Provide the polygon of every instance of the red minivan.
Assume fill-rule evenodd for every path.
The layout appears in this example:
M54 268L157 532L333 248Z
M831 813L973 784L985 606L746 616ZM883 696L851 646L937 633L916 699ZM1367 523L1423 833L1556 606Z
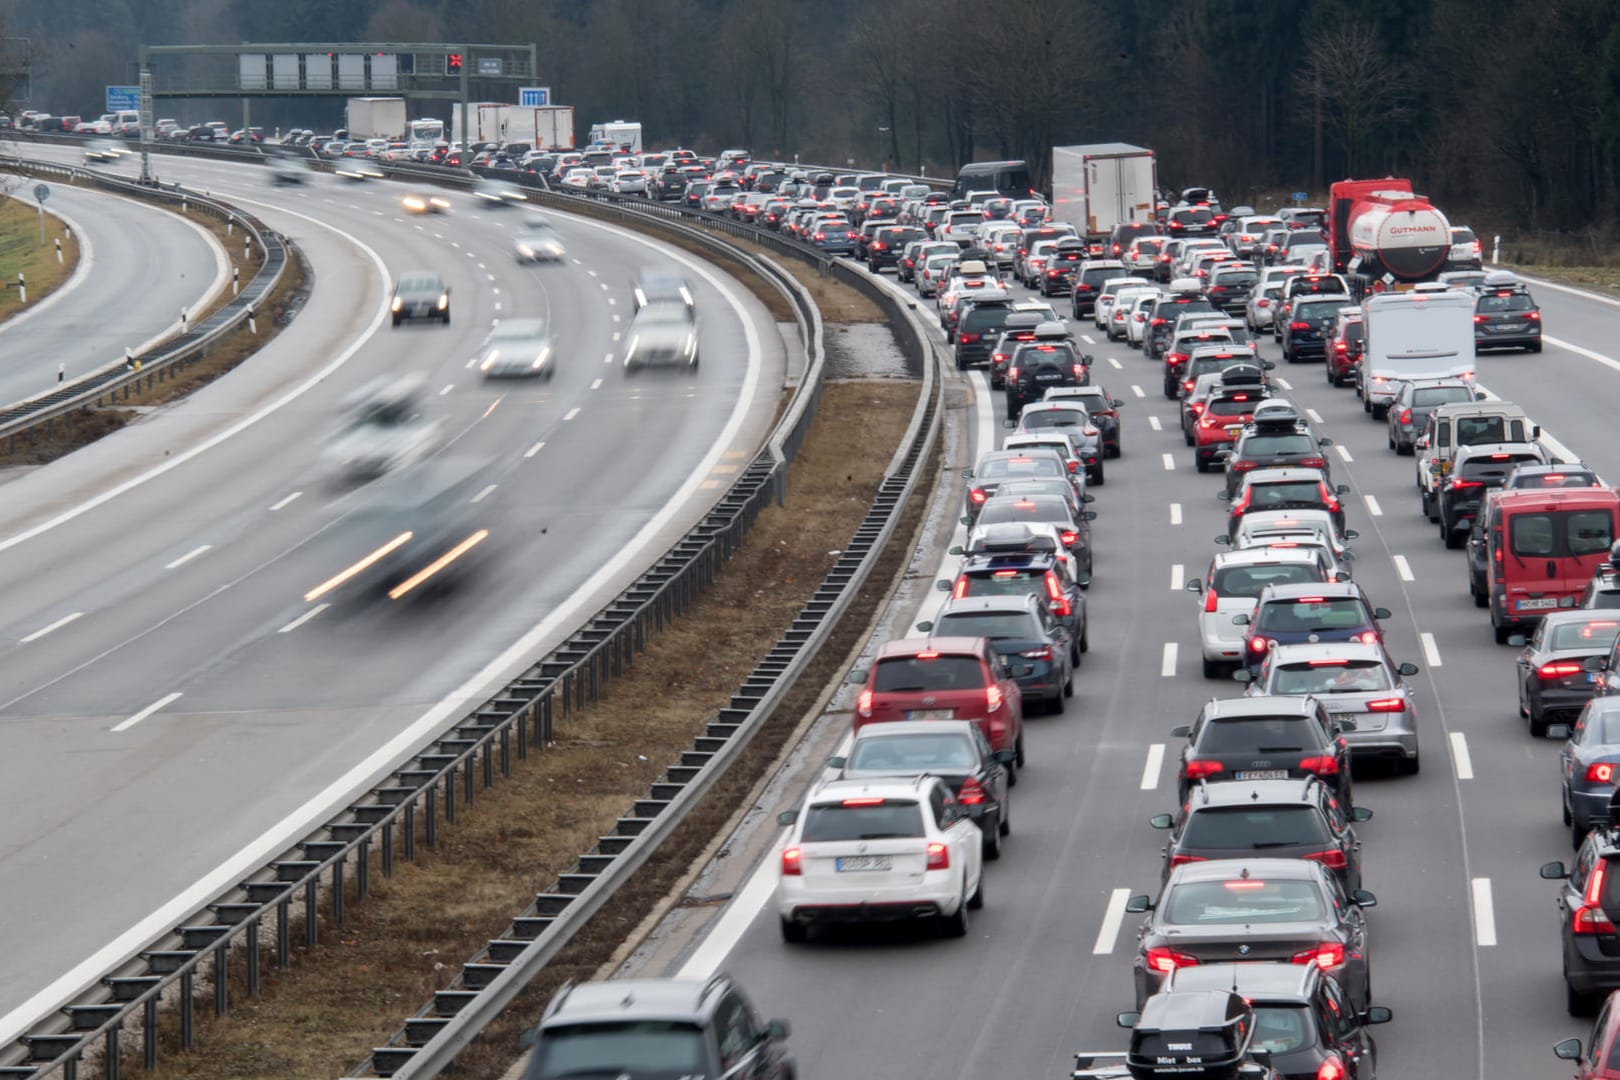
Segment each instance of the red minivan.
M1548 611L1574 607L1599 564L1604 563L1617 534L1617 520L1620 516L1620 492L1610 488L1516 489L1493 494L1489 500L1485 525L1491 615L1497 643L1505 643L1509 636L1533 626Z
M1021 692L1003 660L983 637L936 636L895 640L880 646L870 671L854 673L852 680L865 682L857 700L854 723L857 729L868 723L913 720L967 719L978 725L994 750L1014 749L1018 768L1024 765Z

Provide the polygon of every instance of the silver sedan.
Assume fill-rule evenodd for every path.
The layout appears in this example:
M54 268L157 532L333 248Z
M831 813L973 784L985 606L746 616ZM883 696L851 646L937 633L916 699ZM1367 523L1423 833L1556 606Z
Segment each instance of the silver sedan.
M1393 662L1381 644L1343 643L1281 645L1270 651L1251 682L1241 670L1235 677L1249 682L1248 695L1311 695L1322 699L1332 719L1341 726L1343 737L1356 758L1388 760L1400 773L1417 774L1420 764L1415 693L1405 678L1418 673L1416 665Z

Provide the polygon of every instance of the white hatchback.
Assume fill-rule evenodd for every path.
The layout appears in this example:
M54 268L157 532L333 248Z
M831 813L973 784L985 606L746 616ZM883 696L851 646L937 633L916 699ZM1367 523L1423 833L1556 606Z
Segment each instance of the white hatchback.
M983 906L982 836L979 829L939 776L925 776L826 781L812 789L800 810L785 812L778 820L791 828L779 856L779 877L775 897L783 939L791 944L806 941L810 928L835 923L907 921L920 918L940 921L947 936L963 937L969 929L969 911Z

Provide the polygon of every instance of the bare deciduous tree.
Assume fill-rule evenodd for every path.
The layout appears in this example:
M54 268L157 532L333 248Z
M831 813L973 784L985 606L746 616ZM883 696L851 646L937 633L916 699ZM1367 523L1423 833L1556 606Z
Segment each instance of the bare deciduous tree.
M1350 20L1328 28L1311 42L1302 68L1296 78L1296 86L1306 106L1319 113L1322 123L1337 132L1347 171L1352 176L1362 164L1361 157L1367 139L1377 122L1390 120L1405 110L1407 74L1387 58L1375 30L1368 23Z

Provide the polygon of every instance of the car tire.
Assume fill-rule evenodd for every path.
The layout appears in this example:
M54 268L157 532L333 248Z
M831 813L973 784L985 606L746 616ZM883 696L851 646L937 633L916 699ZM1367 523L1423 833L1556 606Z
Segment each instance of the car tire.
M1389 405L1369 405L1369 409L1370 413L1375 420L1383 420L1387 418Z
M1100 459L1096 466L1093 478L1093 482L1095 486L1105 486L1106 480L1103 462Z
M1401 758L1396 765L1396 772L1401 775L1416 775L1420 772L1421 762L1420 754L1409 758Z
M1477 608L1485 608L1489 606L1489 600L1488 596L1472 589L1472 582L1471 584L1471 592L1474 605Z
M972 910L981 910L984 905L984 890L985 876L982 866L978 885L974 893L966 900L966 907Z
M1444 537L1444 545L1449 550L1457 550L1463 547L1466 537L1460 530L1441 527L1445 528Z
M1547 735L1548 721L1544 711L1539 714L1532 705L1527 718L1528 733L1533 737L1543 738Z
M1222 673L1223 665L1221 662L1212 660L1205 658L1202 662L1203 677L1206 679L1216 679L1220 677Z
M1538 354L1542 352L1542 343L1538 341L1526 347L1528 352Z
M1023 768L1025 764L1025 755L1024 742L1022 732L1020 732L1015 741L1015 762L1019 769Z
M1189 446L1196 446L1196 440L1190 432L1185 429L1183 430L1185 444Z
M997 828L982 830L981 849L985 862L998 861L1001 856L1001 833L998 824Z
M1079 649L1080 653L1084 654L1089 652L1089 626L1081 632L1082 634L1079 644Z
M780 918L781 937L785 944L802 944L808 940L808 927L789 918Z
M1210 465L1206 461L1195 454L1194 462L1196 471L1202 474L1210 472Z
M1566 1010L1572 1017L1587 1017L1596 1012L1599 1001L1598 996L1579 992L1573 989L1566 981Z
M953 915L941 917L941 928L943 936L957 938L967 937L970 927L970 919L967 899L965 894L959 903L957 910ZM982 887L982 871L981 873L981 889Z
M396 315L392 317L392 325L395 329L401 325L402 319L400 316Z
M1010 819L1010 796L1005 794L1000 804L998 815L997 832L1004 837L1010 835L1011 830Z

